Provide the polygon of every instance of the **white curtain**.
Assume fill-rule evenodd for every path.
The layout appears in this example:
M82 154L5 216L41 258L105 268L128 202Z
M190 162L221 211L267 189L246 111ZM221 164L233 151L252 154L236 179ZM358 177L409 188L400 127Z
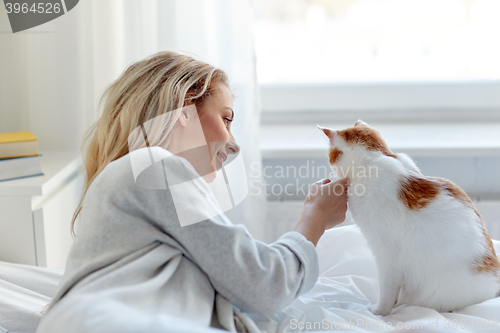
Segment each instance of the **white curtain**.
M0 10L0 131L31 130L39 139L41 150L78 150L84 130L95 120L98 100L104 89L131 63L161 50L171 50L191 55L225 70L229 74L233 92L236 96L233 129L235 137L241 148L249 177L252 163L260 166L260 156L257 145L260 120L255 65L255 58L251 27L252 11L250 0L81 0L73 10L53 21L20 33L12 34L5 11ZM267 241L273 238L265 226L265 197L252 192L243 202L227 214L233 222L245 224L255 238Z

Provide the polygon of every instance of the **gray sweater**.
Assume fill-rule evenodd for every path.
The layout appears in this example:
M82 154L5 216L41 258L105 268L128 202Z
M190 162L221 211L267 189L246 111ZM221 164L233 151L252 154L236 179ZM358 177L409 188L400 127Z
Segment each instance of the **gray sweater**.
M232 224L224 214L184 227L180 227L170 189L146 189L138 186L134 178L129 154L109 164L91 185L85 198L78 225L77 236L70 252L65 273L51 306L38 327L37 333L77 332L187 332L191 333L213 331L207 327L216 327L231 331L259 332L257 326L245 313L273 314L283 308L299 295L312 288L318 278L318 262L315 246L299 233L290 231L271 245L253 239L244 226ZM198 186L187 194L193 211L203 210L207 202L214 202L209 186ZM194 178L199 177L189 162L181 157L171 157L162 166L168 174L187 173ZM160 156L166 150L154 148Z

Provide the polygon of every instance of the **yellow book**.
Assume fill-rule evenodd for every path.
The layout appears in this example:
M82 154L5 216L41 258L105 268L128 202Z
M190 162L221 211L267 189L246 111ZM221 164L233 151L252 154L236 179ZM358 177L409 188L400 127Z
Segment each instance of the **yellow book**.
M38 148L38 140L31 132L27 131L21 131L23 132L18 132L0 133L0 159L20 157L31 156L35 156L39 155Z
M19 142L32 141L37 141L38 139L29 131L23 131L19 132L16 132L0 133L0 144L5 143Z

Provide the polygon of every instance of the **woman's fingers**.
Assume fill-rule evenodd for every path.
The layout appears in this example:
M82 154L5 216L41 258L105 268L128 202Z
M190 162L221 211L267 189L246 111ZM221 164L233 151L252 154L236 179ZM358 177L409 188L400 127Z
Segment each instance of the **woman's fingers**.
M321 184L323 185L330 184L330 186L334 186L334 185L338 184L346 188L347 187L349 186L349 181L348 177L345 177L345 178L337 180L334 182L333 182L329 179L328 178L322 179L316 182L316 184Z
M337 181L322 183L322 185L323 189L330 193L330 191L336 194L337 195L347 195L347 190L349 185L349 181L347 177L346 178L335 180Z
M323 184L323 185L327 184L331 182L331 180L327 178L323 179L322 179L316 182L316 183Z
M315 244L325 230L333 227L343 222L345 219L347 208L347 189L349 185L348 177L333 182L329 179L323 179L317 182L312 185L304 203L304 208L298 226L295 230L301 230L305 236Z
M345 177L345 178L337 180L334 182L330 182L332 183L327 185L333 187L337 187L339 186L343 188L343 189L347 189L347 188L349 185L349 181L348 177Z
M347 190L349 185L349 181L347 177L342 179L339 179L333 182L329 179L323 179L318 181L312 185L308 194L305 200L310 200L312 196L319 196L325 198L317 200L330 200L326 198L333 196L336 197L343 197L343 200L347 201Z

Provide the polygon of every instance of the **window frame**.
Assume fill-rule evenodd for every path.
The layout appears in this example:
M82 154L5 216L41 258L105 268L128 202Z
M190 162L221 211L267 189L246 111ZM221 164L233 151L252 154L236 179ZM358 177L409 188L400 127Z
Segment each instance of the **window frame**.
M288 84L282 83L260 84L261 119L262 125L281 123L293 124L323 121L350 121L355 118L360 118L366 121L439 121L500 120L500 80L466 80L462 81L428 81L394 82L344 83L298 83Z

